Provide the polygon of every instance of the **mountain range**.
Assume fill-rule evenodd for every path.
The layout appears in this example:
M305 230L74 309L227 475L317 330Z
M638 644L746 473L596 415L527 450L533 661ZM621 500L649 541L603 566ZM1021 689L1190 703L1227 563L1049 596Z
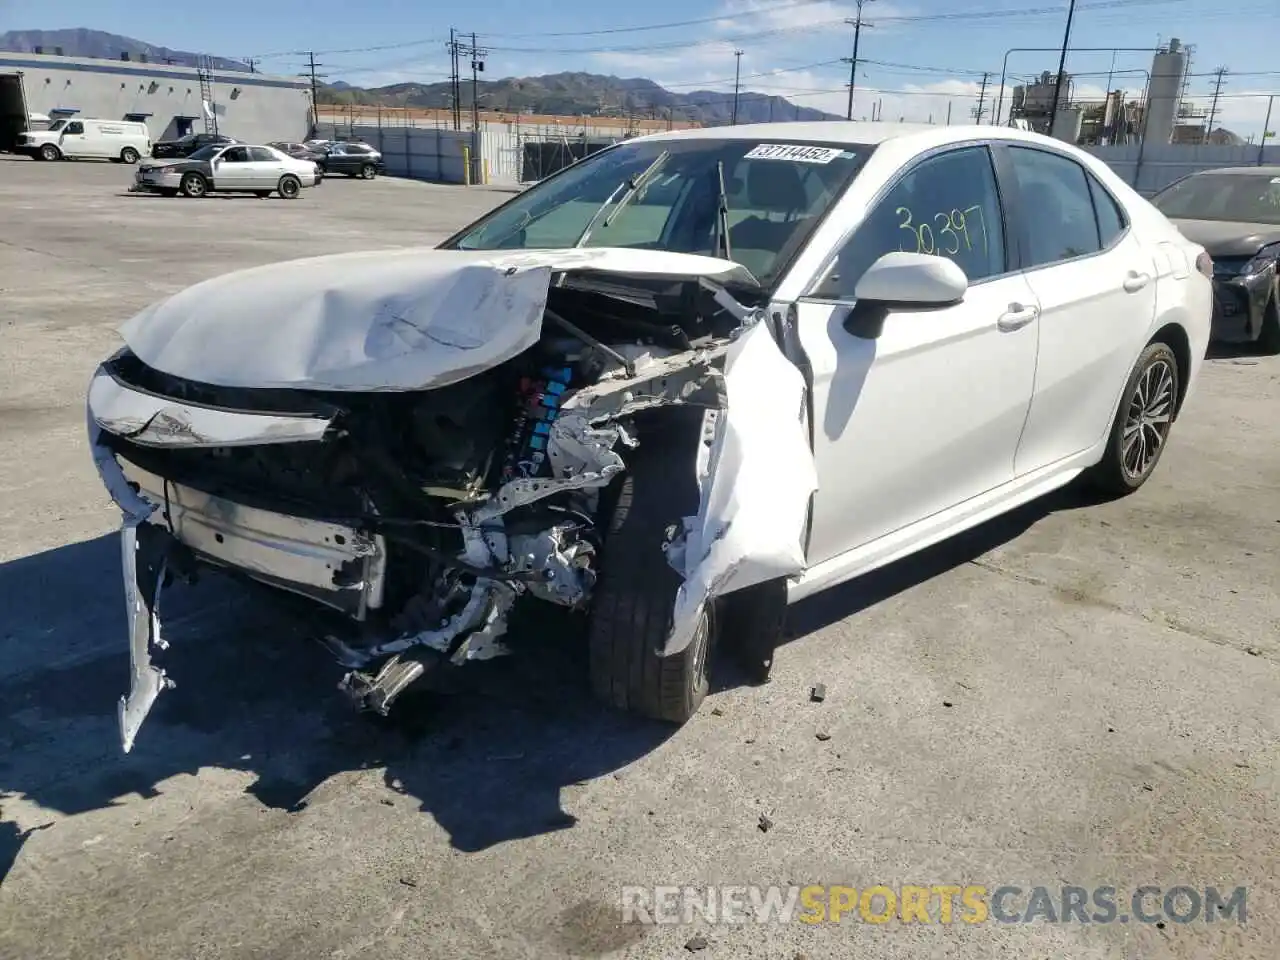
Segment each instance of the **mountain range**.
M582 72L567 72L478 82L476 87L480 107L486 111L567 116L594 115L630 116L693 121L707 125L729 123L734 117L734 94L709 90L675 93L646 78L626 78ZM14 30L0 35L0 51L53 54L60 49L64 56L119 60L126 53L130 59L197 67L201 54L159 46L128 37L86 28L48 30ZM319 103L448 108L452 103L450 83L400 83L368 88L338 80L318 86ZM738 96L737 117L738 122L839 119L833 115L793 103L781 97L745 91ZM212 56L212 67L220 71L250 71L247 61ZM464 79L459 99L465 111L471 110L472 84Z
M567 72L532 77L514 77L480 82L475 86L480 107L487 111L560 115L606 115L688 120L710 125L729 123L734 117L734 94L706 89L676 94L651 80L578 72ZM323 86L317 91L320 103L447 108L452 104L449 82L432 83L400 83L371 88ZM738 96L737 121L745 123L778 120L825 120L838 118L822 111L797 105L781 97L745 91ZM459 99L465 112L472 109L472 86L469 80L462 82Z

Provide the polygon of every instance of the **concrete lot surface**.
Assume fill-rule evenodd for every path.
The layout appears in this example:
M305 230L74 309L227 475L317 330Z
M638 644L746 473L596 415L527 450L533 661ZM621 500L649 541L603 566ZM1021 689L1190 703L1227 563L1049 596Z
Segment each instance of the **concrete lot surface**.
M1155 479L1133 498L1101 505L1059 494L932 552L796 608L772 684L751 690L725 675L697 718L676 732L605 712L588 701L581 654L555 625L528 631L522 657L466 669L448 693L417 698L398 722L378 725L350 714L335 688L340 670L255 591L213 579L174 601L167 668L179 687L164 694L130 756L119 753L114 706L128 679L115 510L100 487L84 443L84 388L96 362L118 346L114 326L151 301L231 269L316 253L433 243L507 195L387 180L330 182L296 200L150 198L125 194L132 170L117 165L0 161L0 957L12 958L191 958L518 957L929 958L1275 957L1280 937L1280 595L1280 360L1235 354L1210 361ZM1119 887L1121 902L1137 885L1247 888L1247 923L918 923L767 924L646 926L619 922L623 885L981 885Z

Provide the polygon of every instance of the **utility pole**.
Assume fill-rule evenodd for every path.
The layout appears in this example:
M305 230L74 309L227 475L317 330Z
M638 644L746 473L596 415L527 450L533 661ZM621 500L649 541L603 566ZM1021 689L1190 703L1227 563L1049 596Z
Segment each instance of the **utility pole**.
M740 91L740 67L743 50L739 49L735 49L734 53L735 59L735 73L734 90L731 119L731 125L736 125L738 118L739 95Z
M459 62L461 45L457 38L456 29L451 27L448 45L451 59L450 88L451 110L454 130L458 131L461 127L461 118L460 77Z
M983 73L977 105L974 112L975 123L980 125L985 111L985 97L990 76L989 72L984 71Z
M1214 71L1215 77L1215 85L1210 108L1206 124L1205 143L1211 142L1214 120L1217 114L1217 110L1222 87L1224 84L1227 67L1219 67Z
M261 58L253 57L245 57L244 61L248 67L250 73L256 73L256 67Z
M479 133L478 75L485 70L485 61L488 51L478 47L476 34L472 32L470 36L470 44L466 51L470 57L471 71L471 88L472 98L471 109L472 115L471 162L476 165L471 175L472 183L480 180Z
M1259 148L1257 162L1258 167L1264 164L1265 157L1265 151L1268 138L1272 138L1276 135L1270 130L1270 124L1275 96L1271 94L1268 98L1268 105L1259 144Z
M856 83L856 72L858 60L858 54L860 35L861 30L864 25L862 14L864 3L871 0L856 0L856 16L852 19L846 18L845 23L854 26L854 38L852 54L848 61L850 65L850 75L847 114L847 120L853 120L854 91ZM870 28L872 24L864 24Z
M1058 112L1061 94L1061 89L1075 8L1075 0L1070 0L1057 74L1055 81L1047 134L1053 137Z
M318 133L318 80L323 79L326 75L317 73L317 68L324 65L316 62L314 51L308 51L308 58L308 76L310 81L313 121L313 127Z

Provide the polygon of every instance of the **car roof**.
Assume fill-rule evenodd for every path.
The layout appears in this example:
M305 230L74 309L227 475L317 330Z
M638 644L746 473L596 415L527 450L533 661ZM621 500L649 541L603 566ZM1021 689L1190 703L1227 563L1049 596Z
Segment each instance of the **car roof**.
M1197 176L1209 174L1220 175L1258 175L1280 177L1280 165L1273 164L1269 165L1239 166L1214 168L1194 172L1191 176Z
M1003 126L964 124L943 126L925 123L905 123L835 120L831 121L789 122L706 127L656 133L639 139L653 140L722 139L774 141L813 141L854 146L874 146L891 142L922 149L954 143L983 139L1044 144L1070 149L1072 145L1036 133Z

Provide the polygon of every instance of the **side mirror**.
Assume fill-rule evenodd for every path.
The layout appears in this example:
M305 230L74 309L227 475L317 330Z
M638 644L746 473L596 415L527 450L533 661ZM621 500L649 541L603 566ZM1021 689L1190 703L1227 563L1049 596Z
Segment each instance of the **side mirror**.
M961 302L969 284L963 270L951 260L933 255L907 252L892 252L882 256L871 265L857 282L855 289L856 303L845 318L843 325L847 332L864 339L875 339L881 334L886 317L892 309L925 310L945 307Z
M858 281L855 288L855 298L860 302L870 302L898 306L937 307L958 303L963 297L969 283L964 271L952 261L943 257L911 252L891 252L882 256L871 265Z

